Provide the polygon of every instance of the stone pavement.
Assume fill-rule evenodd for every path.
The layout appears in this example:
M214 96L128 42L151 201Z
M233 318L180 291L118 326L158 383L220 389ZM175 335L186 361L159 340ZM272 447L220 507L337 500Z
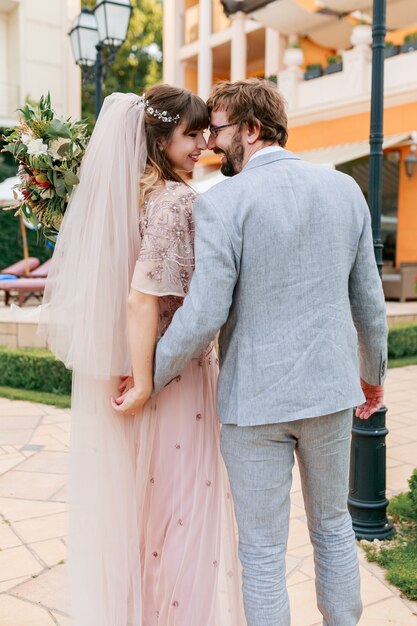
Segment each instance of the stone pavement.
M68 509L66 493L70 419L70 412L43 405L0 399L0 626L70 626L67 592L66 550L65 541ZM388 407L387 424L390 431L387 441L387 487L389 496L407 488L407 480L417 463L417 365L389 371L386 389L386 402ZM315 605L314 577L312 551L308 536L298 474L295 470L292 494L292 507L287 567L293 626L320 626L321 617ZM367 564L360 549L364 612L359 626L417 626L417 604L402 599L399 592L384 581L383 571L373 564Z

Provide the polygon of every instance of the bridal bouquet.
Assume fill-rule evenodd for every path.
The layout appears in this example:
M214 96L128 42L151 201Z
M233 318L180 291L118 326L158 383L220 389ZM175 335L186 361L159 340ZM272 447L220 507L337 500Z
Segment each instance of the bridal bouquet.
M18 175L22 181L17 187L21 196L14 192L17 203L8 209L17 209L16 215L20 214L50 241L55 242L72 190L79 182L77 173L88 142L88 135L85 123L77 121L64 120L56 116L51 107L50 94L40 99L39 105L35 106L27 104L20 110L19 124L4 137L6 144L3 150L12 153L19 165Z

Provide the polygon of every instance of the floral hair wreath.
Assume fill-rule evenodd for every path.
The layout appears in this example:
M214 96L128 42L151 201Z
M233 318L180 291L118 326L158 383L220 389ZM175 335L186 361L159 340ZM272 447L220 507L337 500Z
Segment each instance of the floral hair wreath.
M143 104L147 112L154 117L158 118L161 121L165 123L172 123L177 124L180 119L179 113L175 117L169 115L167 111L160 111L150 105L149 100L146 99L146 95L145 93L138 99L137 104Z

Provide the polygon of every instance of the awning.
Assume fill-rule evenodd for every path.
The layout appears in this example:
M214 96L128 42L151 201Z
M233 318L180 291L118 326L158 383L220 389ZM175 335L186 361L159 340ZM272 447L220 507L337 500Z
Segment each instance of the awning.
M349 48L351 32L355 23L350 16L353 11L361 11L371 23L372 19L372 0L272 0L251 8L251 3L243 1L240 9L247 12L255 19L266 27L272 28L285 35L299 34L308 36L319 45L339 49ZM387 0L387 16L386 21L388 31L406 27L417 23L417 0Z
M301 158L312 163L320 164L326 166L335 168L337 166L369 155L370 151L369 140L342 144L303 151L297 153ZM405 145L411 141L411 132L388 136L384 137L383 148L386 149L396 146Z

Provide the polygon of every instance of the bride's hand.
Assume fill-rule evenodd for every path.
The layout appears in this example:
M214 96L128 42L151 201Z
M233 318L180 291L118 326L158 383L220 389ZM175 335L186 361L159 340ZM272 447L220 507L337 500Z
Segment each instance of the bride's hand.
M133 415L139 412L140 410L150 397L152 393L152 387L132 387L117 398L111 397L111 403L114 410L119 413L127 415Z

